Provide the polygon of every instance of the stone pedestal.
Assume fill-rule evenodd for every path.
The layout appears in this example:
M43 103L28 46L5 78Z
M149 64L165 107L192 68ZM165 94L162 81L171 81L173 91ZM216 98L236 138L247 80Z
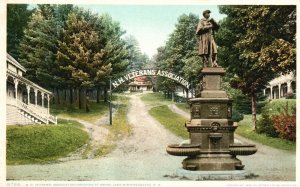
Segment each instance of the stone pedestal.
M232 116L232 100L228 98L227 94L222 88L222 77L225 73L224 68L204 68L201 73L202 73L201 84L202 82L202 89L197 98L189 99L190 107L191 121L186 122L185 126L190 134L190 144L182 145L171 145L167 147L167 152L172 155L179 156L189 156L182 161L183 169L197 171L223 171L242 170L244 167L239 159L236 158L236 155L247 155L254 154L256 151L255 145L250 145L234 144L234 132L237 127L233 125Z

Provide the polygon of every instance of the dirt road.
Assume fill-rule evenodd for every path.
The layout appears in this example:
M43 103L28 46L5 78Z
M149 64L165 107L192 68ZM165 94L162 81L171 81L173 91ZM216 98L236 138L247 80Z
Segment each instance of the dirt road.
M166 153L165 149L168 144L180 142L183 141L168 131L149 115L145 105L140 99L140 95L131 95L130 106L131 104L128 114L128 119L133 128L133 134L128 138L119 142L117 149L105 157L96 159L96 158L81 160L72 160L59 163L42 165L30 165L8 166L7 169L7 179L26 180L110 180L179 180L163 177L167 175L172 175L175 170L181 166L181 162L183 158L171 156ZM99 133L94 133L95 135Z

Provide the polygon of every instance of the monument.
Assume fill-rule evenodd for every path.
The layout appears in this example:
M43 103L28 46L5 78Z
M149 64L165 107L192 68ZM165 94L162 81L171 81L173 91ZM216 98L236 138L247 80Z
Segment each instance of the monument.
M189 133L190 143L186 144L176 144L168 145L166 150L170 155L179 156L186 156L182 163L183 169L180 174L185 173L189 175L195 175L199 179L203 178L210 179L240 179L245 178L245 172L238 172L243 170L244 166L240 160L235 156L240 155L253 155L257 150L255 145L246 145L234 142L234 132L237 127L232 120L232 100L228 97L226 93L222 88L222 77L225 73L224 68L220 67L217 62L217 47L213 37L213 33L219 26L213 19L209 19L210 10L203 11L204 18L199 21L196 33L199 37L199 54L202 58L203 62L203 68L201 72L200 84L202 85L200 93L196 97L189 100L190 108L190 121L185 122L185 127ZM187 172L189 171L199 171L197 172Z

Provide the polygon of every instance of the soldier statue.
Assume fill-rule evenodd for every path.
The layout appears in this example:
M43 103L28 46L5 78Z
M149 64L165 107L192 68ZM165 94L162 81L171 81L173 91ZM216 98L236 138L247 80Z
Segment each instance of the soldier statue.
M196 32L197 35L199 40L199 50L198 52L200 56L201 56L203 61L204 67L208 67L209 63L211 64L211 67L219 67L218 63L217 62L217 46L214 40L214 32L218 30L219 26L213 18L209 19L211 11L210 10L206 10L204 11L203 12L203 18L199 21Z

